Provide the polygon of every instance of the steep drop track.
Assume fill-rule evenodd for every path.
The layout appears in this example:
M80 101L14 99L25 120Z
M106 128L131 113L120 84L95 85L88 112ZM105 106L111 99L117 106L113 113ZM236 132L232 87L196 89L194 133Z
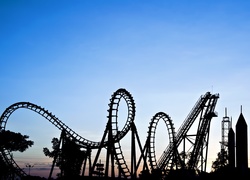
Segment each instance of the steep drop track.
M94 163L90 162L91 171L94 171L95 166L97 163L100 152L103 148L107 149L107 155L112 157L116 162L112 161L111 166L117 165L121 175L127 179L134 177L142 159L144 164L143 170L148 170L148 162L151 170L158 169L165 171L169 168L171 168L179 156L177 147L186 136L188 131L200 113L201 115L200 121L205 122L210 121L212 117L211 114L214 114L214 108L219 97L219 95L213 95L208 92L203 96L201 96L176 134L171 118L163 112L159 112L154 115L149 124L148 134L143 150L141 146L134 122L135 118L135 104L132 95L125 89L121 88L113 93L110 100L108 112L108 121L102 138L100 142L97 142L86 139L79 135L49 111L35 104L28 102L17 102L8 107L2 114L0 118L0 131L5 130L9 117L17 110L23 108L33 111L46 119L57 128L61 131L63 131L79 145L88 150L96 149L97 153L95 157ZM137 137L141 151L141 154L138 162L132 162L133 166L137 166L135 171L133 168L129 169L123 154L120 140L127 135L129 131L133 132L134 138ZM169 144L158 161L156 160L155 149L155 136L157 124L161 119L164 121L167 127L169 139ZM26 172L18 166L13 157L11 152L6 149L2 149L0 153L6 164L13 168L18 176L27 176ZM128 112L126 121L122 129L118 129L118 115L119 105L122 99L126 102ZM208 131L210 123L206 127L206 132L203 127L200 128L202 132L198 134L200 136L205 133L204 137L208 137ZM197 151L195 155L199 153L204 142L197 142ZM136 157L136 152L132 150L132 156ZM106 166L109 167L108 160L106 161ZM109 173L105 172L105 176ZM206 110L204 114L202 112ZM192 163L196 165L196 162Z

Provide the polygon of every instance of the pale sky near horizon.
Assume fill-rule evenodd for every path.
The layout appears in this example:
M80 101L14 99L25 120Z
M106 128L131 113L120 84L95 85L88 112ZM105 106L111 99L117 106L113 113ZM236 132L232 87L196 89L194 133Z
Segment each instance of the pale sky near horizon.
M0 0L0 80L1 84L0 93L0 113L15 102L26 101L31 102L47 109L84 138L95 141L100 141L106 125L108 104L112 94L119 88L124 88L132 94L136 105L136 117L135 122L142 144L144 144L150 120L157 112L162 111L170 116L177 130L200 96L209 91L220 95L216 108L219 117L214 118L211 124L208 162L214 161L220 149L221 133L221 121L227 107L227 115L232 117L234 128L240 113L240 105L247 124L250 118L250 86L249 82L250 72L250 10L250 1L216 0L203 1L193 0L159 0L155 1L143 0L108 0L104 1L98 0L69 1L63 0L44 1L20 0ZM59 137L60 133L57 129L43 118L32 112L23 109L15 111L7 124L7 128L30 136L30 139L35 141L35 146L18 160L23 156L27 163L47 162L51 160L35 160L37 156L35 152L41 152L43 147L51 148L51 137ZM159 126L156 136L161 134Z

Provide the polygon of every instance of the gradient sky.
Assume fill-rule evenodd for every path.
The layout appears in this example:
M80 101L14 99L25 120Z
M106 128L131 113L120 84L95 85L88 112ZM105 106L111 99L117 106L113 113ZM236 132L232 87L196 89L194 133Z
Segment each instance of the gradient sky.
M2 112L11 104L21 101L28 101L43 107L54 114L67 125L85 138L96 141L100 141L106 125L108 104L112 94L119 88L124 88L131 93L136 104L136 117L135 122L142 144L144 144L150 120L157 112L162 111L169 114L177 130L200 96L208 91L220 94L216 109L218 117L214 118L211 124L208 162L214 161L220 149L221 133L221 122L227 108L228 116L232 117L234 127L239 116L241 104L244 117L248 124L250 117L250 86L249 82L250 72L250 1L240 0L236 1L228 0L159 0L155 1L143 0L84 0L74 1L57 0L49 1L35 0L12 1L0 0L0 80L1 84L0 93L0 111ZM32 170L39 167L46 168L52 160L43 158L42 148L47 147L51 149L51 138L60 136L60 132L49 122L35 113L21 108L12 114L5 128L27 134L35 142L34 146L25 153L16 156L18 162L35 164ZM167 135L166 130L162 133L160 125L155 136ZM162 149L159 144L158 150Z

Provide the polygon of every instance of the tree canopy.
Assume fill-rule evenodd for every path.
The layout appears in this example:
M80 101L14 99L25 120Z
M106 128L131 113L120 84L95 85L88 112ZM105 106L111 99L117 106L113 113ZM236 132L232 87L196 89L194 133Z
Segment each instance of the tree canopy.
M228 161L228 155L227 150L226 152L223 148L217 155L218 156L214 162L212 164L212 171L216 171L227 166L228 166L229 162Z
M81 167L83 160L86 156L86 152L81 150L81 146L77 145L76 142L68 137L63 133L62 133L60 141L58 138L53 138L51 142L53 150L51 151L47 148L43 148L44 155L54 159L55 163L60 169L62 174L58 174L58 176L71 177L75 177L80 175Z
M28 140L29 136L25 135L23 135L20 133L13 132L8 130L1 130L0 133L0 149L6 149L12 151L18 151L23 152L34 144L34 142L30 140Z
M1 150L18 151L23 152L34 144L34 142L30 140L28 140L29 136L25 135L20 134L22 133L17 133L7 130L1 130L0 133L0 150ZM13 169L12 169L10 164L6 164L6 163L4 160L3 156L0 156L0 179L10 179L12 172L13 174Z

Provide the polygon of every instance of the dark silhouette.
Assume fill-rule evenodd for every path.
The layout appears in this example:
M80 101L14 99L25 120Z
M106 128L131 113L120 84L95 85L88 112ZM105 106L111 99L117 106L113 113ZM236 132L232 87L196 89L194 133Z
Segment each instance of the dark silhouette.
M247 134L247 125L244 117L242 113L240 113L240 115L236 124L236 167L243 173L247 170L248 166L248 151Z
M48 147L43 149L44 154L49 157L54 158L54 163L60 168L61 172L56 176L61 177L75 177L75 178L80 176L80 173L83 160L86 156L86 152L81 150L81 146L78 145L75 141L75 140L69 137L68 138L64 131L62 131L61 137L59 141L57 138L53 138L51 142L52 142L52 146L53 150L49 151ZM53 164L49 178L51 178L51 174L53 170Z
M144 146L142 146L135 124L135 104L132 95L126 90L120 87L112 96L110 100L108 112L108 121L103 136L99 142L90 141L82 137L67 126L50 112L36 105L29 102L20 102L12 105L6 109L0 119L1 127L5 127L8 118L17 108L26 108L39 114L45 118L62 131L60 139L56 138L52 138L52 148L51 152L47 147L43 149L44 155L53 158L53 164L48 178L52 180L51 176L54 166L58 166L61 171L58 175L57 179L188 179L210 179L216 177L227 177L228 173L235 177L239 174L239 170L235 168L229 172L228 167L228 156L227 152L222 151L218 154L218 158L214 163L214 170L210 173L206 173L206 167L210 125L212 118L217 116L215 108L219 95L208 92L200 97L178 130L176 132L170 116L163 112L159 112L154 115L149 124L148 133ZM168 131L169 143L161 156L156 159L155 148L155 137L157 125L160 120L164 121ZM119 103L124 100L128 109L128 115L124 126L118 128L118 114ZM131 144L130 159L128 164L124 156L120 142L128 133L131 138ZM9 161L11 160L10 152L0 152L4 160ZM106 150L106 156L103 164L98 162L102 150ZM189 131L193 124L199 124L195 133ZM20 174L20 177L27 178L36 178L38 177L25 176L28 174ZM91 160L92 154L92 150L98 151L94 157L94 161ZM247 170L244 177L250 177ZM88 176L84 174L86 167ZM137 156L137 149L139 149L139 156ZM193 122L200 121L197 123Z
M216 160L212 163L212 171L218 171L216 170L221 169L227 166L228 166L229 162L228 161L228 155L227 150L226 152L223 148L217 155L217 156Z
M235 134L233 129L231 127L228 134L229 139L228 144L228 155L229 167L234 168L235 168Z
M22 135L21 133L17 133L7 130L1 130L0 133L0 151L3 152L6 150L11 152L14 151L18 151L23 152L33 145L34 143L34 142L30 140L26 140L30 137L26 135ZM15 168L14 170L11 163L10 165L2 155L0 157L0 179L7 179L13 176L13 173L15 172Z
M26 140L30 137L26 135L22 135L21 133L10 132L12 131L6 130L1 130L0 133L0 149L6 149L10 151L18 151L23 152L34 144L34 142L30 140Z

